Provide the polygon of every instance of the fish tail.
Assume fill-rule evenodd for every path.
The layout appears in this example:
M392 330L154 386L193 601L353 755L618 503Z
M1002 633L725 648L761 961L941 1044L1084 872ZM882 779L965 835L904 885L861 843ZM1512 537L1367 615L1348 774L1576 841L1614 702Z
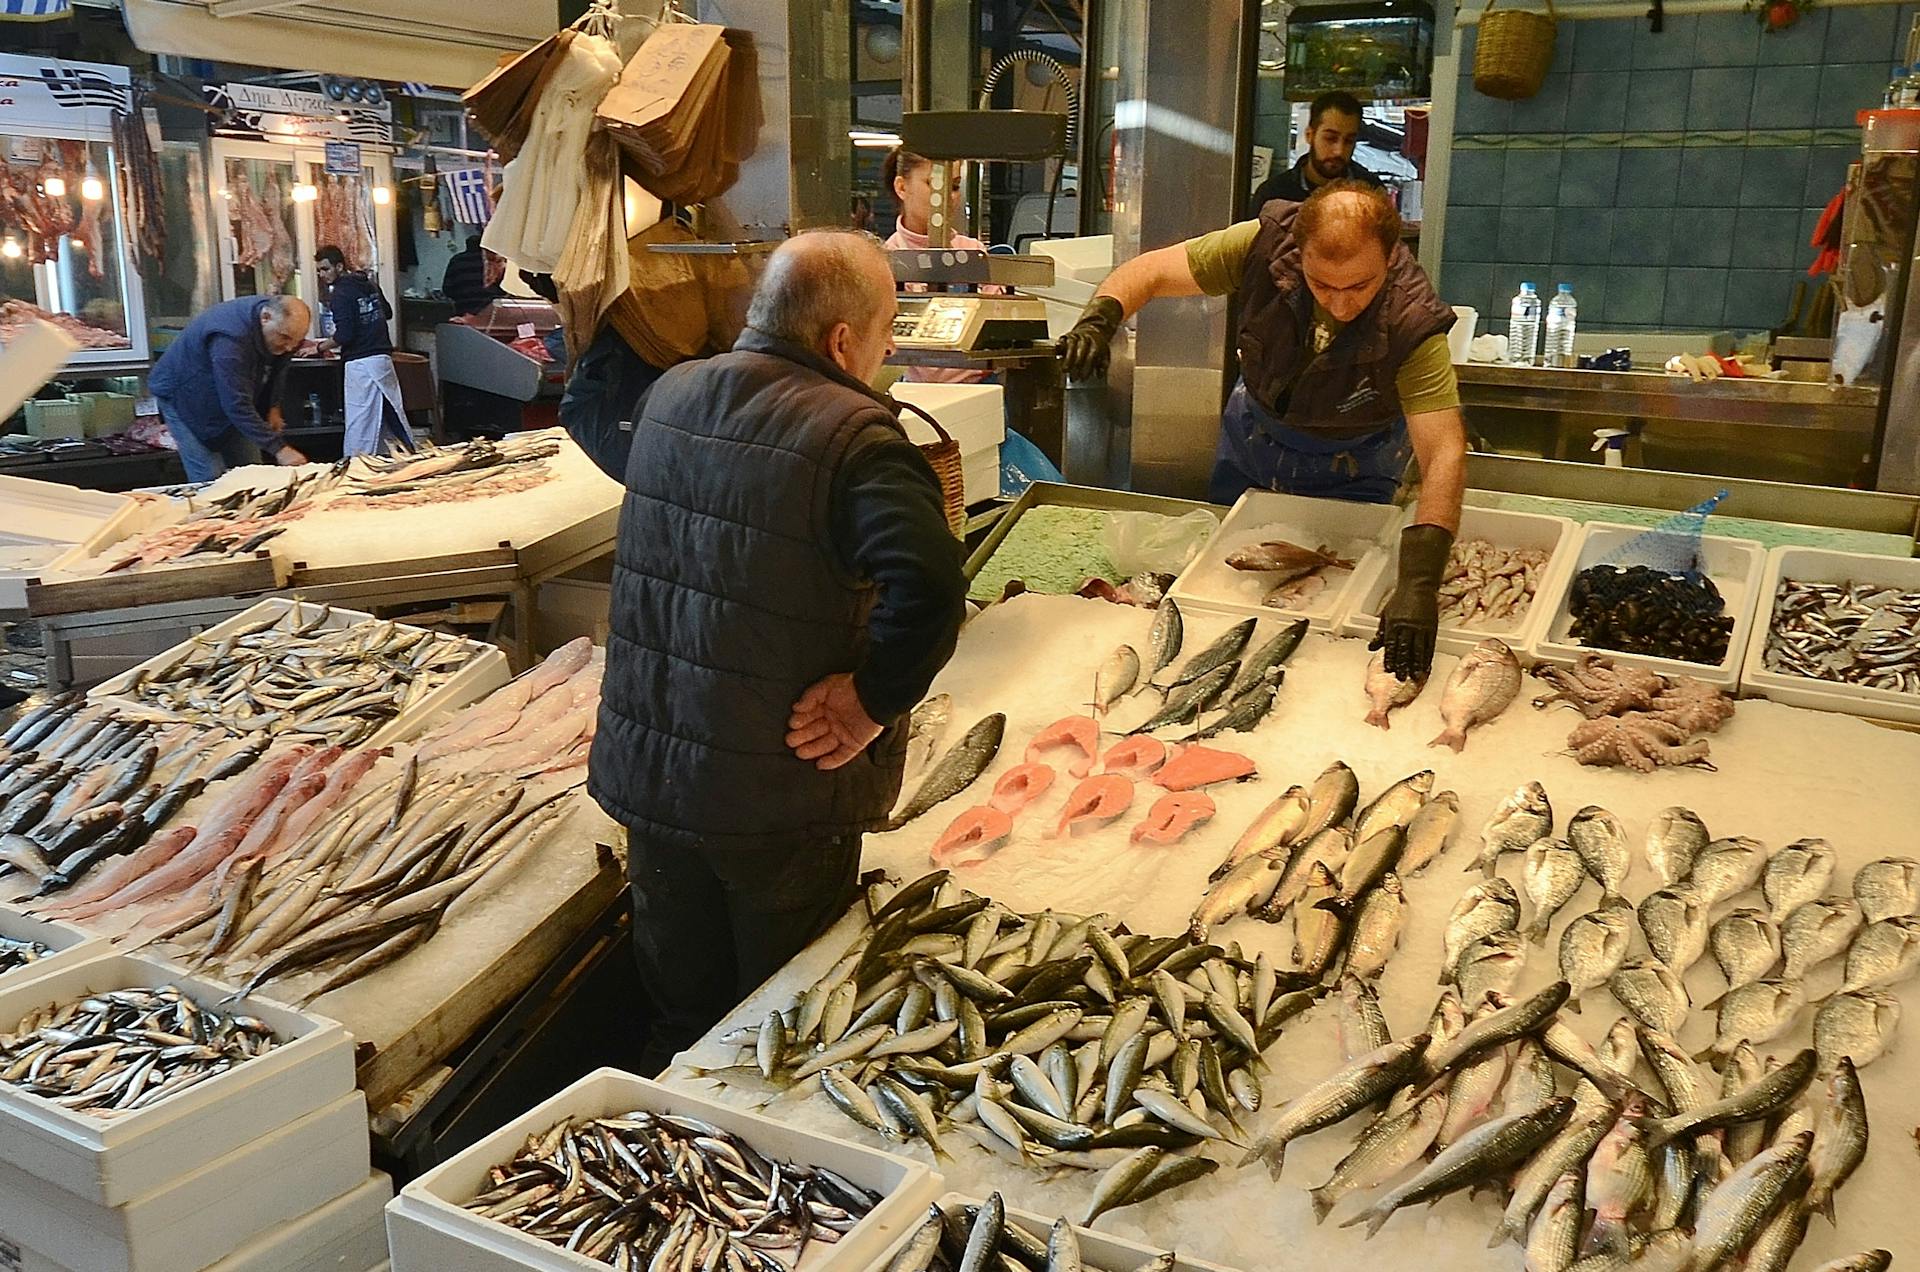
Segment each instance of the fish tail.
M1464 730L1449 727L1431 741L1428 745L1433 746L1445 745L1457 753L1462 752L1466 744L1466 734Z
M1337 1203L1338 1195L1334 1194L1330 1185L1308 1190L1316 1224L1321 1224Z
M1394 1212L1394 1207L1385 1205L1376 1205L1342 1226L1349 1226L1364 1221L1366 1225L1366 1235L1369 1240L1377 1233Z
M1568 1010L1576 1014L1582 1014L1582 1007L1578 996L1574 994L1570 994L1563 1006Z
M1535 945L1544 945L1550 928L1551 916L1541 914L1523 927L1522 934L1526 940Z
M1808 1197L1808 1205L1826 1218L1830 1225L1837 1226L1834 1202L1834 1194L1831 1189L1817 1183Z
M1587 1237L1583 1252L1588 1255L1604 1253L1615 1255L1626 1255L1630 1252L1629 1235L1623 1217L1597 1212Z
M1364 718L1364 722L1384 730L1390 730L1391 726L1387 711L1375 707Z

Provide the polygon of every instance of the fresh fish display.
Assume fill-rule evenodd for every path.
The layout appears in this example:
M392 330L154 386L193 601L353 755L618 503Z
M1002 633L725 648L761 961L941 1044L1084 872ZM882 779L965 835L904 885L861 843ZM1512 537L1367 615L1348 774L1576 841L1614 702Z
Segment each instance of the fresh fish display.
M1763 871L1762 890L1773 920L1778 924L1803 904L1821 897L1825 893L1834 873L1837 858L1831 845L1821 839L1803 839L1782 848L1768 860Z
M1405 921L1407 902L1398 875L1388 871L1360 901L1347 938L1347 971L1358 977L1377 977L1385 968L1398 944Z
M1041 763L1051 750L1070 749L1076 752L1067 762L1067 772L1077 778L1087 777L1100 753L1100 731L1096 721L1087 716L1070 716L1055 722L1039 731L1026 748L1024 759L1027 764Z
M1458 795L1452 791L1443 791L1429 798L1407 826L1406 843L1398 871L1404 877L1416 876L1447 849L1459 815Z
M1009 814L997 807L983 806L967 810L956 817L934 842L929 851L929 857L935 866L955 866L977 864L993 854L1012 836L1013 822Z
M1740 1043L1763 1043L1778 1037L1787 1030L1806 1003L1806 995L1800 981L1761 980L1730 991L1719 1000L1715 1042L1706 1054L1718 1060L1728 1057Z
M1058 838L1071 832L1077 834L1106 825L1126 812L1131 806L1134 796L1134 782L1117 775L1102 775L1085 779L1068 796L1052 836Z
M1009 816L1014 816L1046 793L1055 782L1056 774L1052 767L1039 763L1024 763L1011 768L996 781L988 802L992 808Z
M1655 958L1681 976L1705 953L1709 939L1709 909L1687 884L1659 889L1642 901L1637 911L1641 930L1649 950Z
M614 1116L563 1121L543 1134L531 1136L517 1155L487 1172L485 1190L464 1205L465 1210L612 1267L630 1269L697 1266L703 1255L710 1267L782 1272L791 1264L772 1252L788 1252L796 1264L811 1243L834 1244L852 1230L882 1199L826 1168L766 1157L738 1135L698 1119L640 1109Z
M1823 583L1782 578L1778 587L1764 654L1767 671L1906 694L1920 693L1920 651L1913 636L1920 617L1920 594L1853 582Z
M1705 574L1677 575L1639 565L1628 568L1599 563L1580 572L1572 582L1567 606L1573 617L1571 636L1585 646L1718 666L1724 660L1735 624L1716 585Z
M1412 1179L1396 1187L1361 1214L1342 1225L1349 1226L1365 1222L1371 1236L1402 1206L1432 1199L1504 1174L1510 1167L1531 1155L1561 1129L1573 1111L1574 1101L1562 1097L1539 1109L1507 1115L1480 1125L1444 1151Z
M1100 770L1103 774L1117 774L1141 781L1164 765L1170 753L1168 744L1149 734L1124 737L1101 755Z
M1634 924L1634 910L1623 898L1613 897L1604 901L1600 907L1573 920L1563 931L1559 949L1560 974L1573 988L1574 997L1568 1007L1579 1012L1579 995L1608 982L1623 967L1630 948Z
M180 718L288 741L351 746L363 741L450 679L486 646L385 620L364 620L329 629L330 607L295 604L282 617L253 622L217 640L193 636L164 665L140 670L119 696Z
M1461 955L1469 945L1494 932L1517 930L1520 922L1520 903L1512 885L1502 878L1495 877L1468 889L1457 902L1450 915L1444 934L1444 948L1440 984L1452 984Z
M1443 692L1440 711L1446 729L1432 741L1432 745L1445 745L1457 752L1464 750L1468 731L1499 716L1518 695L1522 681L1520 665L1512 650L1502 641L1491 638L1481 642L1461 658L1448 679Z
M1567 1125L1532 1158L1516 1176L1512 1196L1488 1243L1490 1249L1507 1240L1525 1241L1528 1225L1562 1175L1580 1170L1616 1122L1617 1110L1609 1103L1604 1101L1583 1105L1577 1104ZM1523 1108L1541 1108L1542 1104L1523 1104Z
M1148 651L1148 665L1144 667L1147 683L1152 683L1157 676L1179 656L1184 640L1183 617L1177 604L1169 598L1158 607L1149 632Z
M1581 858L1565 840L1541 838L1526 849L1523 876L1524 889L1533 908L1533 916L1522 930L1526 939L1535 944L1545 944L1555 914L1583 887L1587 877Z
M1864 1160L1869 1140L1869 1119L1855 1064L1843 1055L1835 1064L1819 1099L1809 1160L1810 1181L1805 1208L1823 1214L1831 1224L1835 1222L1834 1196Z
M1663 886L1681 882L1691 875L1694 861L1711 841L1710 833L1697 814L1683 807L1674 806L1661 810L1649 824L1645 844L1645 856Z
M1350 834L1344 827L1334 825L1300 844L1288 857L1280 879L1269 900L1259 911L1258 917L1270 922L1276 922L1297 903L1318 866L1324 866L1331 877L1336 879L1353 847Z
M1622 896L1622 887L1631 870L1631 854L1624 828L1614 814L1597 806L1587 806L1575 814L1567 829L1567 840L1579 855L1589 875L1600 885L1607 896Z
M932 762L951 720L952 700L949 694L942 693L930 697L915 707L909 717L907 755L903 778L909 781L922 773Z
M1316 1222L1323 1222L1344 1197L1382 1185L1422 1158L1436 1137L1448 1106L1445 1092L1437 1092L1409 1105L1405 1110L1379 1120L1363 1132L1355 1148L1337 1166L1326 1184L1309 1191Z
M0 937L0 976L30 966L54 952L43 944L31 940Z
M1208 646L1188 659L1173 677L1158 687L1172 689L1195 682L1229 665L1234 666L1237 675L1242 669L1239 659L1248 645L1256 626L1256 619L1246 619L1232 626Z
M1813 1021L1813 1036L1822 1071L1832 1071L1844 1057L1857 1068L1864 1068L1884 1054L1891 1047L1900 1018L1901 1008L1898 999L1883 990L1863 990L1834 995L1820 1004Z
M1764 845L1746 836L1713 840L1696 858L1690 878L1703 898L1711 905L1717 905L1757 886L1765 869L1768 855Z
M231 1015L191 999L173 986L113 990L35 1010L0 1038L0 1082L78 1113L105 1120L146 1108L222 1074L281 1045L271 1028L246 1015Z
M1114 704L1131 693L1141 682L1142 663L1138 653L1131 645L1121 644L1109 655L1096 674L1093 706L1098 713L1105 715Z
M1551 836L1553 813L1545 789L1535 780L1518 788L1497 806L1482 832L1483 847L1476 863L1489 878L1493 876L1500 856L1507 853L1523 852L1539 840Z
M1161 709L1130 731L1129 736L1143 735L1170 725L1191 723L1200 713L1210 708L1225 691L1238 672L1238 664L1230 662L1191 682L1175 687L1169 691Z
M1646 1106L1645 1098L1637 1095L1629 1098L1615 1123L1596 1148L1587 1166L1586 1192L1594 1217L1585 1248L1590 1252L1610 1249L1619 1252L1629 1249L1629 1225L1651 1208L1655 1200L1655 1173L1641 1125Z
M1284 540L1269 540L1240 548L1227 555L1226 564L1235 570L1262 573L1275 587L1329 569L1353 569L1355 562L1338 557L1325 544L1312 550Z
M1375 651L1369 664L1364 687L1370 707L1364 722L1382 729L1390 729L1390 713L1395 709L1408 705L1418 698L1428 681L1425 677L1404 681L1386 670L1384 650Z
M1709 931L1709 942L1714 960L1731 990L1758 981L1780 963L1782 938L1779 928L1763 911L1752 907L1741 907L1732 911L1714 923Z
M1307 821L1297 837L1302 841L1310 840L1323 831L1344 822L1358 806L1359 782L1352 770L1344 762L1336 761L1317 777L1308 791L1309 811Z
M1521 933L1501 929L1478 939L1463 950L1455 966L1456 983L1462 1002L1476 1004L1483 1002L1490 991L1504 996L1512 992L1524 967L1526 947Z
M1898 984L1920 972L1920 917L1900 916L1865 925L1854 937L1848 949L1842 993Z
M993 713L974 724L960 741L942 757L904 806L885 826L885 830L896 830L917 818L933 807L967 789L992 763L997 756L1004 734L1006 719L1005 714Z
M1433 787L1435 776L1431 770L1424 770L1400 779L1359 811L1355 819L1354 832L1356 842L1364 842L1388 827L1406 829L1424 806Z
M1149 780L1155 785L1174 792L1197 790L1202 787L1223 782L1246 780L1257 773L1253 760L1243 754L1196 745L1183 745L1176 750L1166 764L1157 770Z
M1440 603L1439 617L1442 625L1500 631L1519 625L1529 610L1551 554L1544 549L1504 547L1483 538L1455 540L1438 594Z
M1855 872L1851 889L1867 923L1877 922L1889 918L1920 912L1920 862L1912 858L1890 857L1867 863Z
M1230 688L1228 697L1237 699L1259 684L1279 681L1286 664L1302 642L1309 629L1308 620L1300 619L1287 624L1271 639L1243 659L1239 677Z
M1813 1134L1804 1132L1763 1151L1721 1182L1700 1204L1692 1251L1684 1267L1692 1272L1723 1266L1753 1242L1805 1172Z
M1675 1033L1680 1029L1691 1006L1689 995L1682 981L1673 971L1657 961L1633 960L1625 964L1612 974L1607 984L1615 999L1639 1021L1656 1032Z
M1134 843L1146 842L1161 845L1170 845L1178 842L1193 830L1210 820L1216 812L1214 801L1202 792L1170 793L1160 798L1131 833L1130 841Z
M1718 1129L1764 1120L1788 1105L1805 1091L1815 1074L1816 1054L1811 1048L1800 1052L1779 1068L1713 1102L1666 1117L1654 1119L1647 1123L1651 1144L1656 1147L1681 1135L1697 1131Z
M1309 809L1307 794L1303 788L1294 786L1269 805L1255 818L1211 877L1215 881L1224 878L1236 865L1250 857L1284 847L1294 842L1301 829L1306 825Z
M424 447L404 454L355 456L348 467L335 507L414 507L515 493L544 484L556 475L549 461L560 453L562 443L551 433L525 432L494 439L482 437L460 444Z
M1289 1102L1280 1116L1257 1141L1241 1165L1263 1159L1276 1180L1282 1169L1286 1146L1295 1139L1348 1119L1412 1078L1429 1037L1424 1034L1389 1044L1358 1057L1342 1069Z
M913 1240L887 1269L874 1268L874 1272L994 1272L1012 1266L1056 1272L1154 1272L1155 1267L1173 1268L1172 1255L1164 1256L1165 1262L1123 1267L1094 1264L1083 1259L1076 1227L1064 1217L1055 1221L1044 1238L1025 1229L1007 1214L1001 1194L993 1193L983 1205L931 1205Z
M331 471L314 474L295 474L288 483L267 488L242 487L216 500L203 500L179 522L150 529L119 542L77 564L67 572L82 576L96 576L196 560L243 556L256 551L314 509L318 498L336 487L338 479Z
M1798 981L1811 969L1843 953L1864 925L1859 903L1847 897L1833 896L1804 904L1790 915L1780 927L1784 979Z
M1188 735L1184 740L1191 743L1233 732L1252 732L1270 713L1277 699L1281 669L1276 668L1270 674L1270 678L1257 683L1230 700L1225 710L1203 727Z

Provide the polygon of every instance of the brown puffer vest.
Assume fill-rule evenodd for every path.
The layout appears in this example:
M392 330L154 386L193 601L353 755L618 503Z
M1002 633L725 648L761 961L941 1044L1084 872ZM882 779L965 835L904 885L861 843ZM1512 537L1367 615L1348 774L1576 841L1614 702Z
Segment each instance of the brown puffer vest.
M1242 377L1255 401L1289 427L1326 436L1360 436L1392 425L1402 414L1394 377L1409 355L1424 341L1451 328L1456 316L1438 297L1425 273L1402 243L1390 255L1386 282L1370 306L1340 331L1326 351L1314 356L1307 347L1314 302L1302 272L1299 246L1292 231L1299 204L1276 199L1261 209L1259 232L1248 255L1239 294L1241 307L1238 346Z

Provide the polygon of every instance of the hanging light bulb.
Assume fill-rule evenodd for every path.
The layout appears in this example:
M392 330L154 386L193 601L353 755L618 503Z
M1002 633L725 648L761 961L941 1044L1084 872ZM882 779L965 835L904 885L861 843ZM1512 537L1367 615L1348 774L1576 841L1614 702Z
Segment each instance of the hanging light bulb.
M294 184L292 191L292 199L296 202L314 202L317 198L317 187L309 183L302 183Z
M0 245L0 256L10 259L18 259L22 254L21 245L13 235L9 233Z
M77 236L73 236L70 241L72 248L76 250L85 250L86 244L84 240Z
M66 183L63 177L55 176L48 176L43 183L44 193L49 197L57 198L64 197L67 191Z
M371 195L374 205L385 206L392 202L392 190L386 185L377 185L372 188Z
M81 185L82 198L87 201L96 202L104 198L104 184L99 178L90 176L84 179Z

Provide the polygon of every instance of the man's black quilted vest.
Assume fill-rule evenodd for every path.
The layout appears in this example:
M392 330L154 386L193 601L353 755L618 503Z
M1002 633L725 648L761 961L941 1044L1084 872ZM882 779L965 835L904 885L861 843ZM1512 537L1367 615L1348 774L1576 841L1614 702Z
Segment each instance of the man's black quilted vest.
M896 727L839 771L823 772L795 757L784 743L791 708L804 689L831 673L852 671L862 659L872 587L847 573L831 541L829 505L835 474L850 451L863 441L900 436L900 426L886 401L817 355L748 329L729 353L674 368L659 380L634 431L616 550L607 663L590 770L590 791L608 814L638 833L724 845L725 841L838 835L870 829L886 817L899 792L905 731Z
M1240 291L1239 357L1243 379L1255 400L1289 427L1328 436L1358 436L1388 427L1402 414L1395 379L1406 358L1423 342L1450 329L1455 319L1451 308L1439 300L1425 273L1402 244L1391 253L1385 284L1371 305L1338 333L1331 345L1317 357L1308 349L1314 300L1302 274L1299 246L1292 231L1299 204L1276 199L1262 208L1258 235L1247 258Z

